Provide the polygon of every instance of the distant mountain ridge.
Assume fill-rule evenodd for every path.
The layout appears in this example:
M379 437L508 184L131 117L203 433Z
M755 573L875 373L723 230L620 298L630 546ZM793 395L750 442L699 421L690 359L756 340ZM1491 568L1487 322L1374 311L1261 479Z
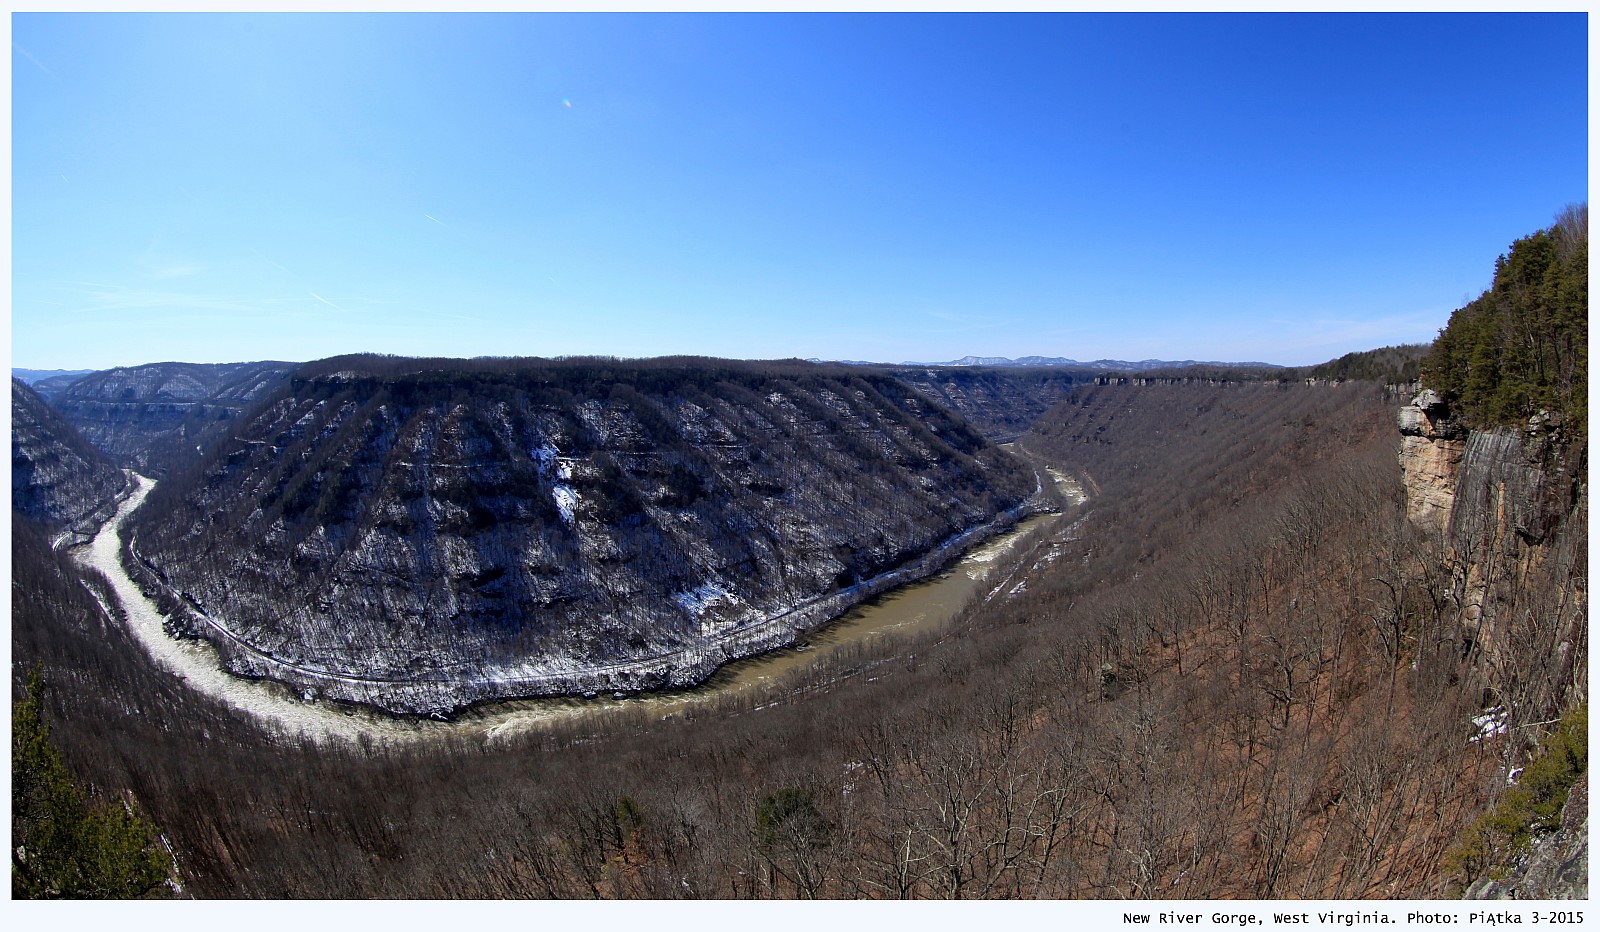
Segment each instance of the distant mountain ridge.
M1027 356L1018 358L978 356L969 355L959 359L941 362L906 362L900 364L907 366L1001 366L1044 366L1067 367L1114 371L1143 371L1153 369L1178 368L1193 366L1204 366L1238 368L1285 368L1275 364L1254 361L1236 362L1149 359L1134 361L1103 359L1087 362L1061 357Z
M56 369L52 370L13 368L12 373L14 378L26 384L47 401L51 401L58 394L79 380L93 374L96 370L81 369L77 370Z
M42 369L12 368L13 377L31 386L38 381L49 378L57 378L67 376L81 376L89 374L97 370L87 369L68 370L64 369Z
M277 361L218 364L163 362L105 370L82 376L47 399L88 441L117 463L159 478L176 466L193 461L211 441L225 434L249 406L287 381L297 363Z

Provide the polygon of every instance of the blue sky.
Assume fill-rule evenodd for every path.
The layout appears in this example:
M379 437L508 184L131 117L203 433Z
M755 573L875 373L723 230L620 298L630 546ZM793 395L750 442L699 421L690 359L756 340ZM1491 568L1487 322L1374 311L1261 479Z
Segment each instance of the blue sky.
M12 16L13 365L95 369L154 361L304 360L357 351L456 356L585 354L939 360L970 354L1320 362L1352 350L1431 339L1452 311L1487 287L1496 255L1587 194L1587 18L1581 14L1512 16L976 15L16 15Z

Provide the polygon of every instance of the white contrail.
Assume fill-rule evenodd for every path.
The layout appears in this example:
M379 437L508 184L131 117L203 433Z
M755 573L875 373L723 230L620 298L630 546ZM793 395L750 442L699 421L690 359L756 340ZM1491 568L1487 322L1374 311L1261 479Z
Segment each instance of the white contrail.
M423 216L444 227L448 230L450 227L437 219L425 213L424 212Z
M265 256L257 250L252 249L251 252L259 259L263 262L276 268L288 274L295 274L290 270Z
M59 83L60 81L59 77L27 50L13 41L12 47L15 51L19 52L43 72L48 76Z
M322 303L336 310L342 311L346 310L314 292L310 292L310 296Z

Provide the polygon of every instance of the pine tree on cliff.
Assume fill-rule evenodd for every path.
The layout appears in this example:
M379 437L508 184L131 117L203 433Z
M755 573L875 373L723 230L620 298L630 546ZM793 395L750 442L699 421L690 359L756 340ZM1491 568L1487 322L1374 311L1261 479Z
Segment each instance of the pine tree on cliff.
M1509 254L1498 257L1492 287L1475 300L1454 312L1422 365L1423 384L1440 392L1464 421L1473 427L1518 423L1543 410L1559 414L1569 435L1580 437L1586 434L1587 295L1587 205L1569 205L1557 217L1554 225L1513 243Z
M35 671L29 681L27 694L14 705L12 734L12 896L16 899L124 899L149 897L162 891L169 871L154 828L132 805L120 801L90 800L74 780L49 737L49 728L42 719L41 676Z

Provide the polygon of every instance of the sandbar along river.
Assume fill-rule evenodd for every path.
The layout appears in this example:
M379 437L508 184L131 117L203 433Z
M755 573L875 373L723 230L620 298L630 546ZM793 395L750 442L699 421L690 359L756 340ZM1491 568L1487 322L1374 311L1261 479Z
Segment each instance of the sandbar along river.
M163 615L126 573L118 557L118 532L124 520L144 501L154 482L136 475L137 487L89 545L77 549L77 560L109 577L127 614L130 629L156 662L197 690L252 715L269 729L322 741L353 741L363 736L378 742L420 740L446 735L477 736L486 740L551 723L578 720L622 706L646 705L669 715L718 698L760 689L783 675L847 648L900 633L935 628L952 620L973 595L1005 585L996 570L1023 536L1042 523L1057 520L1057 515L1035 515L968 551L944 571L866 602L791 647L728 663L698 688L626 698L564 698L509 700L475 707L451 721L397 718L346 704L302 700L290 689L272 681L240 679L222 670L217 656L207 643L172 639L163 630ZM1072 499L1082 500L1073 483L1051 470L1058 484Z

